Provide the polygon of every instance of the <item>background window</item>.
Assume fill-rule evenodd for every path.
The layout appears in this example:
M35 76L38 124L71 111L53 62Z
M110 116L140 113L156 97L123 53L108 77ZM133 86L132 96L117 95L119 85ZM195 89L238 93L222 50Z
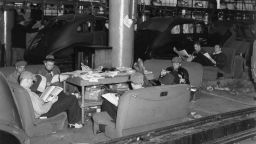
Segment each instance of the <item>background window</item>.
M171 31L171 34L180 34L180 25L177 25L173 27Z

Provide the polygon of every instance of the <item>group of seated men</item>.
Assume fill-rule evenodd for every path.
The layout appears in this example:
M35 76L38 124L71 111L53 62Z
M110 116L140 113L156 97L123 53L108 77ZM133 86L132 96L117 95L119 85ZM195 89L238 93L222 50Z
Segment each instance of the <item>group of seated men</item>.
M53 55L47 55L44 61L44 66L35 74L25 70L27 63L24 61L18 61L15 65L16 69L13 73L9 75L7 79L12 82L20 84L28 93L31 99L34 110L35 116L36 118L45 117L51 117L62 112L67 112L69 127L74 128L81 128L82 124L80 123L81 119L81 110L79 106L77 98L73 95L69 95L63 92L62 92L50 102L44 102L40 97L41 93L44 91L47 86L56 85L61 86L61 82L67 79L69 75L61 75L59 68L55 66L55 60ZM173 65L164 70L163 69L159 78L154 80L148 80L144 74L145 68L141 59L140 59L134 64L134 68L137 72L131 76L131 89L136 89L145 87L161 85L170 84L175 84L182 83L189 84L189 77L188 73L185 69L181 67L181 58L175 56L172 60ZM111 116L117 112L112 113L111 111L117 109L109 104L104 100L102 107L102 111L108 111ZM52 78L56 75L60 76L58 82L52 82ZM42 89L42 82L46 83ZM111 109L105 108L109 106L112 107ZM116 116L112 117L115 118Z
M183 48L178 48L174 47L174 52L176 52L179 56L183 58L183 60L190 62L195 62L199 63L204 66L215 66L219 68L219 69L223 69L224 65L225 66L227 59L225 54L223 54L220 44L215 44L214 47L214 52L211 54L202 51L201 46L199 42L195 42L194 45L194 50L192 54L188 54L188 52Z
M69 127L76 128L81 128L82 124L80 123L81 119L81 110L79 106L77 98L73 95L69 95L63 92L62 92L50 102L44 102L40 97L41 94L47 86L55 85L62 86L61 83L69 77L68 75L61 75L59 68L55 66L55 60L53 55L47 55L44 61L44 67L35 74L25 70L25 66L28 64L24 61L18 61L15 65L16 69L13 73L9 75L7 79L13 82L18 83L27 91L30 96L33 106L36 118L45 117L51 117L59 113L63 112L67 112ZM222 54L221 50L220 45L214 45L215 53L209 57L205 56L201 51L200 43L195 43L194 45L195 51L190 55L185 52L179 57L174 57L172 60L172 65L161 71L159 78L152 80L148 80L145 75L145 68L141 59L134 63L133 67L137 72L131 76L130 81L130 89L136 89L145 87L162 85L179 84L190 84L189 79L189 75L186 69L181 66L181 62L185 59L187 61L197 62L203 65L214 66L221 68L224 66L225 60L225 55ZM106 100L103 100L102 111L107 111L114 121L116 119L117 107L111 103ZM52 78L56 75L60 76L59 77L59 81L52 82ZM45 80L45 85L43 89L41 83L41 82Z
M181 65L182 59L179 57L174 57L172 60L172 66L168 67L167 68L162 70L160 75L157 79L149 80L146 77L144 73L145 69L145 68L141 59L138 59L138 61L134 63L133 67L136 71L136 73L131 76L131 81L130 86L129 86L131 90L153 86L167 85L176 84L190 84L189 77L189 75L186 69L184 69ZM111 118L115 121L117 116L117 106L116 106L107 100L103 99L103 104L102 102L101 110L107 112ZM120 96L123 93L119 93ZM102 128L100 128L103 132Z
M35 74L25 70L25 66L28 64L24 61L19 61L15 64L16 70L11 74L7 78L7 80L21 85L28 93L31 99L34 110L35 116L37 118L46 117L51 117L56 115L62 112L66 112L67 114L69 126L71 128L82 128L83 125L80 123L81 119L81 109L78 102L77 98L73 95L69 95L63 92L59 94L50 101L45 103L40 97L41 93L45 90L46 87L52 85L56 85L60 86L62 81L66 80L68 77L68 75L61 75L59 68L54 65L55 61L54 56L48 54L44 61L44 67ZM59 80L56 82L51 82L54 75L59 75ZM44 86L42 89L42 84Z

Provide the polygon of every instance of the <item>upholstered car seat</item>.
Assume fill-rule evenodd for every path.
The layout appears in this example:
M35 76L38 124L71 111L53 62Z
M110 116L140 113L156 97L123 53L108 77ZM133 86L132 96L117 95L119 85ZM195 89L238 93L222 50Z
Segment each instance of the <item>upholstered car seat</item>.
M226 55L226 63L223 69L220 69L216 67L210 66L206 66L202 67L204 68L203 80L216 80L217 76L217 72L222 73L225 78L241 78L243 72L244 62L244 58L236 53L237 50L234 48L224 47L226 48L222 48L223 53ZM213 49L212 47L207 49L206 52L213 51L209 49Z
M113 138L125 136L137 133L154 129L168 126L172 124L176 123L187 116L189 109L189 103L190 95L189 86L185 84L179 84L177 85L172 85L156 86L127 91L120 98L118 104L118 108L116 121L113 121L109 115L105 112L97 113L93 115L94 125L94 132L97 125L97 124L101 124L106 125L105 129L105 133L107 137Z
M31 99L29 95L25 89L19 85L15 83L10 83L10 87L13 93L13 97L15 101L22 124L24 130L28 136L37 136L49 134L53 132L55 132L64 128L64 125L67 118L67 116L65 112L63 112L55 116L49 118L43 119L39 119L35 118L34 110L33 107Z
M189 62L184 62L182 63L182 67L183 67L187 70L189 74L189 78L190 84L194 87L200 87L202 83L203 73L203 69L202 65L198 64L199 63ZM151 71L153 72L154 76L155 79L159 78L161 70L166 68L172 66L172 64L171 60L153 59L149 59L144 62L144 67L145 65L146 70Z

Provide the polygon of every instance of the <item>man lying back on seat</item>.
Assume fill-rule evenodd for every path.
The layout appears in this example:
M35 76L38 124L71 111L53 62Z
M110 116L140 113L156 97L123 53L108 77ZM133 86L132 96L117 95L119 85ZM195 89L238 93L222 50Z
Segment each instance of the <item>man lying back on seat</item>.
M74 128L82 128L82 124L78 124L81 119L81 110L79 106L78 101L72 94L68 96L60 94L52 99L52 101L46 102L43 101L35 92L31 91L31 85L32 87L34 81L36 81L36 78L34 74L28 71L25 71L21 73L20 78L20 84L28 93L31 99L34 110L35 116L36 118L45 117L51 117L58 114L62 112L67 112L69 127Z
M144 74L145 72L145 68L143 63L141 59L137 59L139 60L134 64L134 69L138 72L144 75L143 79L143 85L144 87L153 86L163 85L176 84L190 84L189 77L189 75L186 69L181 66L182 59L179 57L174 57L172 60L172 64L170 67L166 67L168 68L162 70L160 75L158 79L152 80L147 80L146 76Z

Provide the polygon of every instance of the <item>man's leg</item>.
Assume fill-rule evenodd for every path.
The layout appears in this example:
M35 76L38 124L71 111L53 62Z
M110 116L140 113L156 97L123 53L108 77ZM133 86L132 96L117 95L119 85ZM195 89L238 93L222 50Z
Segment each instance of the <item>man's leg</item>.
M103 102L101 106L101 111L103 111L107 112L114 121L116 121L117 114L117 110L118 108L107 100L105 99L103 99Z
M52 105L51 109L45 114L41 115L44 116L51 117L56 115L62 112L67 112L68 120L68 122L72 124L75 123L79 122L81 119L81 108L79 107L78 100L72 95L65 95L64 93L60 93L59 96L58 101Z

